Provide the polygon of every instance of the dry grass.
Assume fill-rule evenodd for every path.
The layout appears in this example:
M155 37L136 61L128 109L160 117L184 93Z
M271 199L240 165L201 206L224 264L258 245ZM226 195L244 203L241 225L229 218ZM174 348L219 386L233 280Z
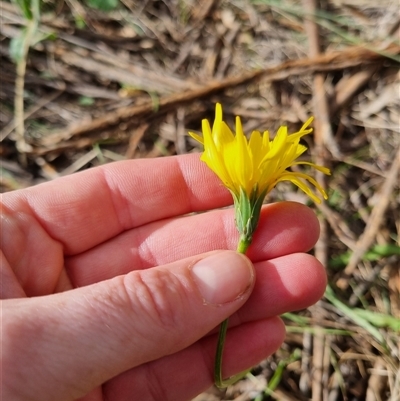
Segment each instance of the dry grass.
M324 1L318 9L313 0L201 1L147 1L121 0L118 8L107 12L96 11L75 0L47 2L37 32L52 36L30 46L25 73L22 77L24 113L16 113L13 99L20 91L15 89L17 69L9 54L10 40L18 36L26 22L16 7L8 2L1 2L1 44L0 130L2 166L1 183L3 192L18 189L104 163L127 158L153 157L198 151L185 132L198 129L201 118L212 118L215 101L223 103L227 120L232 122L235 115L241 115L247 129L268 129L272 132L283 123L295 128L310 115L316 115L315 136L309 140L310 158L333 169L333 176L325 183L331 198L316 211L321 219L322 236L314 252L327 266L330 286L324 299L310 309L285 316L288 328L287 339L280 350L253 370L252 374L223 393L212 389L195 400L291 400L334 401L338 400L395 401L400 400L400 338L399 207L400 131L399 18L397 1L343 0ZM269 200L289 199L306 202L305 198L290 187L280 186Z

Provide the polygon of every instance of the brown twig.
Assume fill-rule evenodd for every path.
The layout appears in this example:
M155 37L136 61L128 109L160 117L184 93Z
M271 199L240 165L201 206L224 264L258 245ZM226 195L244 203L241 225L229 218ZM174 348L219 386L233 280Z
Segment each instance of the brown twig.
M22 155L31 150L31 146L27 144L25 137L24 114L24 88L27 59L32 36L36 30L38 22L35 18L26 21L26 32L23 34L22 49L20 58L16 61L16 72L15 89L14 106L16 141L16 146L18 150Z
M137 127L136 129L131 135L130 137L129 144L128 148L125 154L126 159L131 159L133 158L138 145L143 136L147 130L149 126L149 124L148 123L144 123Z

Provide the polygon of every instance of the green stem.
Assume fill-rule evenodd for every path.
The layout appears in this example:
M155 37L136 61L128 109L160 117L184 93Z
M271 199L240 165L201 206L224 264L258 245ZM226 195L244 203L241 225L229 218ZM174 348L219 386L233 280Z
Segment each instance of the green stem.
M222 372L222 360L229 319L227 318L221 323L219 332L214 368L214 381L216 386L221 389L233 384L245 376L250 370L247 370L239 373L226 379L223 379ZM237 252L245 254L252 240L247 237L241 236L237 248Z
M237 248L237 252L244 254L245 254L247 250L251 243L252 239L252 238L246 235L242 235L239 239L238 245Z

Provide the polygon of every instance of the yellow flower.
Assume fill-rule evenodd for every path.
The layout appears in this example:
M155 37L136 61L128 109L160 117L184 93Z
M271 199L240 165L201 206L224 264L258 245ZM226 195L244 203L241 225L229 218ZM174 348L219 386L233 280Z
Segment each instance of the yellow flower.
M309 118L298 132L288 134L287 126L281 126L274 139L270 140L268 131L263 132L253 131L248 140L244 134L240 118L236 116L236 134L234 135L222 118L222 105L216 104L216 115L212 129L207 119L202 121L203 136L188 132L193 138L204 145L204 151L201 158L216 174L233 195L236 225L240 235L238 243L237 251L244 254L252 242L253 236L258 224L263 201L266 195L270 191L281 181L290 181L302 190L316 202L320 202L319 198L310 188L306 182L313 184L323 197L327 199L327 194L321 186L308 174L289 170L290 166L307 165L326 174L330 174L329 169L312 163L297 160L307 149L300 141L303 136L313 131L309 126L314 118ZM243 376L243 372L223 381L222 372L222 357L227 329L228 320L224 320L221 326L217 347L214 375L216 385L221 388L226 387Z
M315 186L326 200L327 195L323 188L309 174L288 170L291 166L300 165L308 165L325 174L330 174L329 169L309 162L296 160L308 149L299 143L303 136L312 132L312 128L308 128L314 118L309 118L298 132L288 134L287 126L281 126L274 139L270 140L268 131L263 132L253 131L249 139L244 135L240 118L236 116L236 136L222 119L222 106L218 103L216 107L216 115L212 130L208 121L203 119L202 124L203 137L194 133L188 132L193 138L204 145L204 151L201 158L217 175L233 195L235 199L240 199L242 191L246 194L248 199L252 200L252 204L261 197L264 198L280 181L290 181L303 191L316 202L320 202L318 195L314 194L306 183L308 182Z

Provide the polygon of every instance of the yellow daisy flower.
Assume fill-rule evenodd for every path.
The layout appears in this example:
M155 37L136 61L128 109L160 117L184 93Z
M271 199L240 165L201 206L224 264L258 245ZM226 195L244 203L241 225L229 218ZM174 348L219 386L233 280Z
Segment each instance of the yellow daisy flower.
M309 162L296 160L308 149L300 143L300 139L313 131L309 126L314 118L308 119L299 131L289 135L286 126L281 126L274 139L270 140L268 131L264 131L262 135L259 131L253 131L249 139L244 135L240 118L236 116L236 136L222 119L222 106L218 103L216 107L216 115L212 130L208 121L203 119L202 124L203 137L190 131L189 133L193 138L204 145L204 151L201 158L217 175L223 183L237 199L243 190L249 199L257 199L262 195L263 197L274 188L279 181L290 181L297 186L316 202L320 202L319 198L314 194L306 183L307 181L316 187L326 200L327 195L323 188L308 174L288 170L291 166L300 165L308 165L326 174L330 174L329 169Z
M270 140L268 131L263 132L253 131L249 139L244 135L240 118L236 116L236 136L222 119L222 106L217 103L215 120L212 128L207 120L202 121L203 136L188 132L193 138L204 145L204 151L201 158L217 175L231 192L234 200L236 225L240 235L237 251L243 253L248 249L257 226L263 201L266 195L270 191L281 181L290 181L302 190L312 199L316 202L320 202L319 198L306 183L311 183L326 200L327 195L323 188L308 174L289 170L290 167L297 165L308 165L325 174L330 174L329 169L312 163L297 160L308 149L300 143L301 138L313 131L309 126L314 118L309 118L298 132L288 134L287 126L280 127L274 139ZM215 384L222 389L235 382L247 372L243 372L225 380L222 376L222 356L227 330L228 318L221 325L217 346L214 374Z

